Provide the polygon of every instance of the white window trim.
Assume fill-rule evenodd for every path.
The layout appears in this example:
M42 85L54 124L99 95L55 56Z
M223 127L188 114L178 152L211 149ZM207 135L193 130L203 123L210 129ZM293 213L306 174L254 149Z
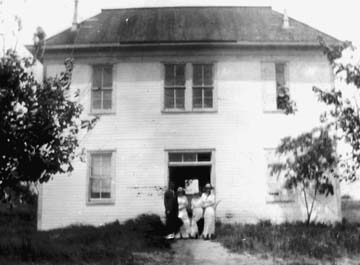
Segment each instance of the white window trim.
M116 150L111 149L109 150L89 150L87 153L87 166L86 187L86 204L89 205L114 205L115 203L115 197L116 175ZM90 196L90 187L91 167L91 162L92 164L91 158L93 154L108 154L111 153L111 191L110 198L102 199L92 199Z
M161 112L165 114L182 114L205 113L216 113L218 105L217 95L218 91L217 86L218 88L217 75L217 62L211 61L189 61L185 62L181 61L163 61L162 64L162 94L161 92L162 101ZM165 64L185 64L185 108L181 109L173 109L165 108ZM213 64L213 108L193 108L193 88L192 86L193 64Z
M216 174L215 176L216 168L216 156L215 158L216 153L216 149L212 148L209 148L205 149L165 149L165 164L167 169L166 172L166 182L165 186L167 186L169 182L170 178L170 174L169 169L170 166L198 166L207 165L211 166L211 170L210 177L211 185L215 187L215 193L216 191ZM198 162L170 162L169 159L169 153L211 153L211 159L210 161Z
M115 104L116 98L116 92L114 84L114 80L116 80L115 73L116 73L115 68L116 64L93 64L91 68L91 77L90 96L89 94L90 102L90 112L89 114L103 115L110 114L115 114L115 110L116 108ZM95 109L93 108L92 99L93 83L94 67L112 67L112 84L111 88L109 87L102 88L102 90L112 90L112 94L111 101L112 99L111 109Z
M217 88L216 81L217 79L215 75L217 72L216 66L217 64L213 62L195 62L191 63L191 107L193 112L211 112L217 109L215 103L216 101L217 103L216 97L217 99L216 86ZM212 65L212 74L213 82L212 86L194 86L193 81L193 66L194 64L199 65ZM193 106L193 91L194 87L205 88L205 87L212 88L212 107L210 108L202 107L198 108ZM204 101L204 94L202 97L202 101ZM202 95L203 93L204 89L203 91L202 89ZM201 102L203 103L202 106L205 102Z
M268 152L275 152L276 148L277 147L265 147L267 148L263 148L263 152L265 160L265 171L266 191L266 199L265 199L267 204L281 204L292 203L296 202L294 196L288 197L289 198L284 198L280 195L272 194L270 192L269 183L269 179L274 177L269 175L269 166L268 161L266 158ZM287 188L281 188L279 185L279 191L281 194L281 191L286 190L286 192L289 192L285 189Z
M163 79L162 90L162 98L163 96L162 104L163 112L184 112L186 109L186 105L187 97L186 99L187 87L187 80L188 76L187 69L187 63L183 62L164 62L162 63L163 71L163 76L162 81ZM165 89L166 91L165 79L166 75L165 74L166 68L165 70L165 65L184 65L185 84L184 85L184 108L166 108L165 105ZM174 100L175 100L174 104L176 105L176 95Z
M274 66L274 72L275 76L274 77L276 98L275 99L275 108L272 110L264 110L263 108L263 113L268 114L285 114L285 110L277 108L277 93L276 74L276 64L284 64L285 66L285 76L286 84L289 89L289 95L291 96L290 80L289 77L290 77L289 72L290 62L287 60L273 60L271 61L261 61L261 63L272 63Z

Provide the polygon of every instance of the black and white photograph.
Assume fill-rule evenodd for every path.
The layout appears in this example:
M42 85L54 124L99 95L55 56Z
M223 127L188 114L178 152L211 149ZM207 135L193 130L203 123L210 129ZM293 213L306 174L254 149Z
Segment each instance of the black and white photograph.
M212 0L101 0L0 0L0 265L360 265L360 26L358 1Z

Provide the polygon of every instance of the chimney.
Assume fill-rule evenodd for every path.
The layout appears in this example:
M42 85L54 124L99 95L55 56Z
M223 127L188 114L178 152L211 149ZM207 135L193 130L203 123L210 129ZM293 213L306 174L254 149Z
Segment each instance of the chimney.
M290 28L289 18L288 17L286 9L284 10L283 19L283 28L286 29Z
M75 31L78 29L78 0L74 0L74 12L72 25L71 30L72 31L74 32Z

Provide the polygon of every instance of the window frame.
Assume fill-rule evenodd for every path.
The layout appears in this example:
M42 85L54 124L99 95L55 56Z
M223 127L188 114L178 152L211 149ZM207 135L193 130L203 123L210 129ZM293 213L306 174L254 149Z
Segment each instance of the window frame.
M289 97L291 96L290 81L289 74L289 70L290 64L288 60L284 60L280 59L278 60L267 60L261 61L261 64L265 63L266 64L272 64L273 66L273 88L275 91L275 98L274 107L265 110L263 105L263 113L272 114L270 113L277 114L285 114L285 110L283 109L279 109L278 106L278 92L276 74L276 65L278 64L282 64L285 66L284 69L284 73L285 85L287 88ZM268 82L268 80L264 80L261 76L261 82ZM262 75L262 70L261 68L261 72L260 74ZM261 103L264 105L264 102ZM263 90L262 93L264 93Z
M87 189L86 196L86 204L89 205L111 205L115 204L115 195L116 173L116 150L91 150L87 152L87 172L86 191ZM91 198L91 189L90 185L92 176L91 177L92 171L91 173L92 165L92 156L94 155L98 155L100 154L111 154L111 176L110 181L111 185L110 190L111 190L110 194L110 198Z
M263 151L265 162L265 172L266 180L265 178L266 184L266 203L272 204L277 203L283 204L286 203L294 203L295 201L295 195L294 191L286 189L286 188L281 186L282 184L279 179L274 180L275 177L270 175L270 165L268 157L271 152L273 157L274 156L276 149L276 147L266 147L262 149L264 150ZM270 184L274 184L278 186L276 190L278 190L276 192L272 192L270 185ZM270 160L275 161L274 157Z
M163 80L163 110L167 112L184 112L186 109L186 94L187 88L186 90L187 76L187 64L184 62L164 62L163 65L163 73L164 71ZM183 65L184 67L184 84L183 86L177 85L175 84L171 86L166 84L166 66L168 65L175 66L179 65ZM174 96L173 101L174 99L174 108L172 108L166 107L166 90L169 89L173 89ZM184 99L183 106L182 108L178 108L176 102L176 90L179 89L183 89L184 93ZM176 67L174 68L175 76L175 81L176 79Z
M194 150L168 150L167 152L168 156L167 158L169 167L170 166L195 166L212 165L213 161L213 149L201 150L196 149ZM172 154L176 154L181 155L181 161L171 161L170 159L170 155ZM210 154L210 159L205 161L199 161L199 154ZM195 160L193 161L190 160L186 161L184 157L187 154L191 154L195 155Z
M164 149L164 157L166 169L166 177L164 178L165 182L164 183L165 187L167 187L169 183L170 179L170 174L169 167L174 166L202 166L204 165L211 166L210 180L212 185L216 188L216 149L214 148L182 149L179 149L173 148L175 149ZM211 157L210 161L198 162L170 162L169 159L169 154L171 153L211 153ZM216 194L216 189L214 191Z
M281 112L285 112L285 109L283 109L279 108L278 97L279 99L279 92L277 76L277 65L283 65L284 69L284 84L285 82L284 88L287 89L287 95L290 97L289 77L288 74L288 62L284 61L276 61L274 62L275 80L276 97L276 101L275 103L276 107L276 111Z
M195 62L191 64L192 66L191 71L192 69L191 83L192 81L191 88L192 93L191 100L191 106L193 111L199 111L214 110L214 97L215 85L214 70L215 64L213 63L197 62ZM194 82L194 73L195 65L203 66L202 67L202 84L200 85L195 85ZM205 77L204 70L204 66L205 66L210 64L211 68L211 74L212 84L210 85L205 85L204 82L204 75ZM201 107L195 107L194 104L194 90L197 89L201 89L201 98L202 104L201 102ZM212 107L205 107L205 90L207 89L211 89L212 95Z
M163 90L161 94L162 99L160 112L163 114L196 114L217 113L217 109L218 105L217 100L217 61L208 60L185 60L187 61L179 60L173 61L161 61L163 71L162 72L162 88ZM175 109L165 108L165 64L185 64L185 96L184 109ZM193 108L193 91L192 86L193 64L212 64L213 91L212 100L213 108Z
M113 64L96 64L92 65L92 76L90 92L90 114L114 114L115 112L115 98L114 79L114 75L115 73L114 68L115 68ZM101 93L101 103L102 107L96 110L93 106L93 91L100 91ZM101 80L101 88L99 89L95 89L94 83L95 72L95 68L100 68L102 69ZM111 91L111 108L107 109L103 109L103 95L105 91ZM104 80L104 68L108 68L107 67L111 68L111 86L107 86L105 87L103 86Z

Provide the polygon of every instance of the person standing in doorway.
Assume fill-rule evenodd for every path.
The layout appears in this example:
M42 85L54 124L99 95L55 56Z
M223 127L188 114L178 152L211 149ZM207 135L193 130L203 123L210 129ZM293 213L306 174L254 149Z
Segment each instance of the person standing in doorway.
M164 202L166 218L166 229L168 234L167 234L166 238L169 239L174 239L178 229L178 205L177 198L176 194L174 190L175 189L175 185L172 181L171 183L170 181L168 189L165 193L164 196Z
M209 183L205 185L205 191L202 196L202 200L204 211L204 227L203 231L202 236L205 239L210 239L214 237L215 233L215 195L211 192L213 188L212 187Z
M187 209L188 205L188 200L185 194L185 190L181 187L179 187L177 191L178 201L178 216L182 223L181 228L180 226L179 232L176 236L176 238L189 238L190 234L190 220L189 218Z
M200 195L202 194L199 192L197 193L195 193L191 201L191 204L192 216L190 225L191 237L196 238L198 238L200 232L201 234L202 230L199 230L198 223L203 217L202 199Z

